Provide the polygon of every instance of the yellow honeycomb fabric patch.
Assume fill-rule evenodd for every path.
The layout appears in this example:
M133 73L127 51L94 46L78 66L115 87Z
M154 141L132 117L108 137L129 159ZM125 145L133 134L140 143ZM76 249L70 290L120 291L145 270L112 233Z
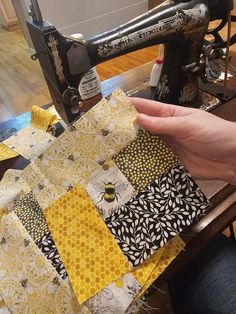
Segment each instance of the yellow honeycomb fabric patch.
M1 244L0 257L0 293L11 313L23 314L30 313L43 313L51 314L66 313L70 314L85 313L89 313L86 307L78 305L75 295L68 282L61 279L54 268L38 248L26 231L14 212L12 212L2 218L0 225L0 240Z
M95 207L85 191L80 185L78 185L67 193L45 210L45 215L50 230L62 260L66 268L69 278L79 302L83 303L111 283L130 271L131 269L127 260L101 218Z
M19 155L18 153L12 150L5 145L1 143L0 144L0 161L2 161L13 158Z
M58 122L57 116L54 114L50 113L50 111L44 110L44 109L37 106L33 106L31 110L31 126L38 128L46 132L49 126L54 124L57 122Z
M164 271L185 247L185 244L179 236L177 236L173 238L166 244L166 246L162 248L163 250L162 257L161 255L160 259L150 274L145 284L143 284L142 288L137 296L136 295L135 301L143 295L144 293L153 283ZM136 276L135 277L137 280Z
M165 248L163 247L159 249L154 253L154 254L143 263L136 268L132 271L132 274L135 278L140 284L142 286L146 283L149 277L158 263L163 254L165 250Z
M156 179L156 177L164 173L171 167L177 163L177 158L161 139L158 135L143 130L139 130L138 134L136 139L119 153L113 157L113 159L118 167L128 179L133 187L139 192L142 190Z

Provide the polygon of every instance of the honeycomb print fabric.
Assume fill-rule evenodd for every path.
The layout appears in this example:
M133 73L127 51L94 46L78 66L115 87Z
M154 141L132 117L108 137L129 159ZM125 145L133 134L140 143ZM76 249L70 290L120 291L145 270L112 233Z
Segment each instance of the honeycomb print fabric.
M50 230L60 255L65 266L71 283L78 299L81 304L96 294L112 282L118 279L131 270L128 262L103 220L84 189L78 185L63 196L44 211L48 224Z
M49 313L51 314L66 313L74 314L83 313L88 313L87 308L79 305L69 284L61 279L58 275L56 271L46 258L40 251L27 232L13 211L3 217L0 224L0 293L11 313L18 314Z
M196 219L206 208L209 204L206 198L191 177L181 165L176 165L157 179L143 191L139 193L136 197L113 213L110 217L106 219L106 223L111 232L114 236L123 252L127 257L133 267L140 265L159 248L164 246L170 238L180 233Z
M176 157L160 138L158 135L149 133L149 132L143 130L139 130L138 134L135 140L115 156L113 159L118 167L130 182L133 187L138 191L142 191L145 187L155 180L157 176L162 174L172 166L178 162Z
M13 209L24 226L32 238L35 242L39 240L48 232L48 228L46 220L44 216L43 212L34 196L33 192L31 192L27 194L22 198L18 200L15 200L13 207Z
M47 131L48 127L58 121L57 116L49 111L47 110L45 110L37 106L33 106L31 112L31 126L40 129L44 131Z

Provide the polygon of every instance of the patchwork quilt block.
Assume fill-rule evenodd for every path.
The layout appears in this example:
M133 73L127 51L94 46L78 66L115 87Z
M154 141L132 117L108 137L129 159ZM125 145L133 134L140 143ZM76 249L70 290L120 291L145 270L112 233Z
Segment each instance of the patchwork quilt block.
M40 130L34 133L32 125L14 136L14 148L19 154L23 135L30 137L24 144L25 158L37 158L22 171L8 171L0 185L0 216L2 220L0 228L1 245L4 250L0 250L0 291L7 305L13 313L36 313L45 298L44 313L91 313L124 313L127 309L153 282L165 269L184 247L183 241L177 236L204 212L209 203L192 178L180 163L178 159L162 140L160 136L141 129L135 123L137 112L128 98L120 90L116 90L86 113L63 133L59 138L51 140L50 136L41 143ZM35 125L41 125L46 130L48 123L53 123L50 116L44 121L36 111ZM24 265L16 253L18 247L28 258ZM50 290L48 295L42 291L42 287ZM6 215L6 209L15 211ZM6 278L2 276L1 270L5 270ZM86 305L80 307L77 300ZM5 265L8 258L12 261ZM18 262L16 269L11 269ZM23 277L20 273L23 268ZM11 137L8 144L11 145Z

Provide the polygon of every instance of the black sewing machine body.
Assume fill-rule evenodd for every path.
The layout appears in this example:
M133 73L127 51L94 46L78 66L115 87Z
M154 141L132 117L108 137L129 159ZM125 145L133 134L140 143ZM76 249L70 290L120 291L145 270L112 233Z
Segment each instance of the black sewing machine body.
M79 84L84 74L99 63L142 48L161 43L165 45L164 62L160 80L153 97L159 101L187 106L195 106L199 96L199 88L198 77L206 75L205 71L208 60L221 57L223 52L216 44L214 50L207 48L204 39L210 20L219 19L225 19L233 6L231 0L203 0L177 1L168 1L140 16L114 29L85 40L78 40L64 36L57 31L55 27L38 16L34 16L33 21L27 24L37 53L32 57L39 60L56 108L66 123L72 122L80 116L81 112L73 113L81 100L78 90ZM201 53L205 54L205 62L200 61ZM224 1L225 6L221 8Z

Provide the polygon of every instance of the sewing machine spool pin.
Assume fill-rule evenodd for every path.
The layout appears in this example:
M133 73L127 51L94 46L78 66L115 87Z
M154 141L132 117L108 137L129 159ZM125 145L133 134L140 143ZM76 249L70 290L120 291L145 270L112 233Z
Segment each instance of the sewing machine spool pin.
M37 0L31 0L30 9L29 15L30 15L35 23L42 23L43 21L42 15L39 7L38 2Z

